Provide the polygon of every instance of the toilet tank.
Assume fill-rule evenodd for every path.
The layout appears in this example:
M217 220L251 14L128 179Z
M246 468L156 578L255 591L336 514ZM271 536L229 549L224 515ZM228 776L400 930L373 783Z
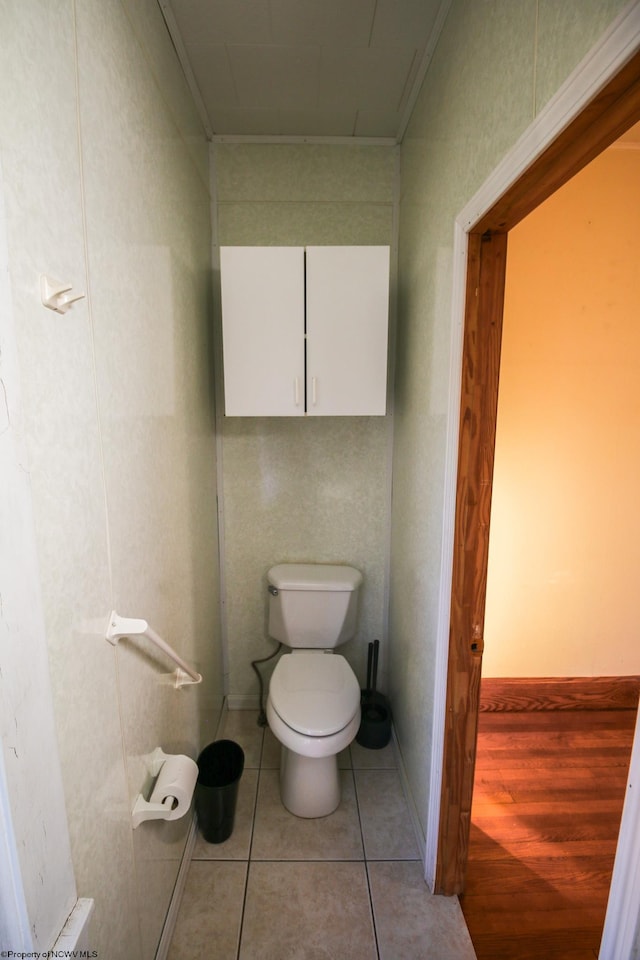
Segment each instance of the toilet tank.
M358 593L363 578L359 571L350 566L325 564L279 564L268 570L269 600L269 635L292 648L311 649L329 649L343 644L353 636L356 628Z

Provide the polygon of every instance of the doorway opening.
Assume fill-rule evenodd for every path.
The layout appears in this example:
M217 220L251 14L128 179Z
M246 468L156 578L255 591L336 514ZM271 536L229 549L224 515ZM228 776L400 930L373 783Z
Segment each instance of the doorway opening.
M640 119L640 55L638 51L479 220L468 233L468 248L455 525L442 784L434 890L448 895L463 893L468 848L475 762L484 630L490 518L506 264L507 233Z
M634 127L509 232L491 520L480 707L468 866L462 907L478 957L500 958L542 952L550 958L596 956L602 934L628 774L638 700L640 664L635 638L637 570L640 566L640 515L634 508L640 459L638 358L640 350L637 212L640 206L640 125Z

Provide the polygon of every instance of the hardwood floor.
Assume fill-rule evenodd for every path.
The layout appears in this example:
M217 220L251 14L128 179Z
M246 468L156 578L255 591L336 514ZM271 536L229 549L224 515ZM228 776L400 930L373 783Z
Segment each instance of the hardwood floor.
M461 904L479 960L593 960L598 954L625 791L636 713L634 709L521 712L485 712L480 714L470 845L466 885Z

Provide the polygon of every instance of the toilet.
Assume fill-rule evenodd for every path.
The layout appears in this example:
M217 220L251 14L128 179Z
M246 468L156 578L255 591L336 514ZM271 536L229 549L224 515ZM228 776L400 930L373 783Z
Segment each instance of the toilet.
M356 628L358 592L362 581L362 574L351 566L324 564L279 564L268 570L269 610L268 634L292 649L281 657L271 677L266 709L269 726L281 745L280 792L283 805L296 816L306 818L327 817L340 803L340 787L337 756L356 736L360 723L360 685L347 660L332 650L353 637Z

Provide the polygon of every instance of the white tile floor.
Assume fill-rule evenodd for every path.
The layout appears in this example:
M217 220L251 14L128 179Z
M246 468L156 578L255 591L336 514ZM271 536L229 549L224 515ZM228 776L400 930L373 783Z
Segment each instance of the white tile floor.
M399 779L392 745L380 750L366 750L355 743L340 756L343 795L339 809L328 818L302 820L288 813L280 802L278 782L279 745L269 730L258 727L256 711L236 711L227 713L222 736L239 742L245 753L245 769L240 783L234 831L226 843L208 844L198 836L169 954L169 960L428 960L476 960L457 898L431 897L423 879L422 864Z

